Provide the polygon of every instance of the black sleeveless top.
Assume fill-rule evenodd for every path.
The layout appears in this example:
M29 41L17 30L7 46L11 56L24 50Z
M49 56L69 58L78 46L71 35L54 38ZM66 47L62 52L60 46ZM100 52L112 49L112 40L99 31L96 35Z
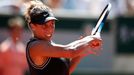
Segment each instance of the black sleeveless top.
M34 38L30 40L27 44L26 51L26 55L29 67L30 73L30 75L69 75L69 60L67 59L59 58L55 58L49 57L47 61L44 63L42 67L40 67L33 63L31 58L30 57L29 51L30 45L30 44L34 42L39 41L39 39Z

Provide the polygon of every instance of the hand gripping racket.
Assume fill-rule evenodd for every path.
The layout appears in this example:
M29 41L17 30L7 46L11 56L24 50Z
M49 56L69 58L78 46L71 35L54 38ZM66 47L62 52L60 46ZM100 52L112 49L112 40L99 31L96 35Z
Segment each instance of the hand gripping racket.
M96 25L93 29L91 33L91 35L96 35L96 33L100 33L102 29L102 27L103 27L107 17L111 9L112 6L109 2L109 5L108 3L99 17L98 21Z

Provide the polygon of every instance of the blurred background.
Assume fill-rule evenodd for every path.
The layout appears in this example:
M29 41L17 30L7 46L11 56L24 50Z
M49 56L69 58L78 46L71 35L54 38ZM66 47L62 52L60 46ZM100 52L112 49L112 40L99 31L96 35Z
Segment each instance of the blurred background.
M82 60L73 74L74 75L130 75L130 74L134 75L134 22L133 24L134 18L134 0L41 0L42 2L52 8L54 14L58 19L58 21L56 21L56 30L53 39L54 42L62 44L67 44L75 40L79 39L80 36L89 35L92 29L96 24L99 16L106 5L110 2L112 5L112 9L106 22L101 34L103 40L103 44L102 51L97 56L95 55L90 55ZM24 2L31 1L29 0L0 0L0 75L29 75L27 64L25 57L25 47L27 42L31 36L31 32L29 31L23 15L25 8L23 4Z

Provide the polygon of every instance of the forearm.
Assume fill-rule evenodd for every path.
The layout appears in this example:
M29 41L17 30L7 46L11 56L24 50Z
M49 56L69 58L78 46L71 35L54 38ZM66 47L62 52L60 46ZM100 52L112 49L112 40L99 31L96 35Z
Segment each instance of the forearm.
M65 49L67 50L71 49L72 51L72 49L75 50L87 45L88 45L88 44L92 39L93 41L93 37L89 36L85 37L79 40L77 40L73 42L66 45L56 44L53 42L50 43L55 46L67 48Z
M74 71L79 63L80 63L81 59L85 57L90 54L88 51L86 52L81 55L74 58L72 58L69 71L70 74ZM88 48L87 50L89 50Z
M81 62L79 61L83 58L80 56L78 56L74 58L71 60L71 62L69 70L69 74L71 75L72 73L72 71L73 73L79 63Z
M52 42L52 44L55 48L56 49L59 48L65 52L66 52L67 59L68 58L74 58L78 56L82 56L80 55L85 54L83 53L88 51L88 47L89 49L90 47L91 46L93 41L97 39L94 38L101 39L96 37L97 36L88 36L86 37L85 37L79 40L73 42L67 45L62 45L56 44ZM59 50L60 49L58 49L58 50ZM69 51L66 51L67 50ZM61 54L61 53L60 52L60 54Z
M86 46L87 46L90 41L94 39L93 37L89 36L85 37L84 38L73 42L67 45L66 44L67 48L77 50Z

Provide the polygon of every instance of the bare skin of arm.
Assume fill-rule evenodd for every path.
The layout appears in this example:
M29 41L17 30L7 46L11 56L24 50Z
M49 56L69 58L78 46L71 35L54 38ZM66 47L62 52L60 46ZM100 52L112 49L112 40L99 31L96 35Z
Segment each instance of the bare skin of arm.
M97 40L97 39L90 42L96 42L96 45L95 46L92 46L92 44L89 46L88 51L79 56L76 57L71 59L71 63L70 63L70 69L69 69L69 73L71 75L72 73L75 70L78 64L80 63L81 59L83 59L85 57L91 54L97 55L97 51L101 49L101 46L102 46L102 41L101 40ZM96 42L97 41L97 42ZM93 47L93 48L92 48Z
M54 44L42 41L39 42L32 45L30 49L31 52L29 52L33 55L39 55L45 57L43 56L48 57L58 57L69 58L73 58L77 56L79 56L85 52L87 47L88 47L91 41L94 40L94 37L90 36L88 36L84 38L73 42L67 45L57 45L55 44L54 46Z
M62 45L56 44L52 42L50 43L42 41L36 43L31 46L30 50L31 52L29 53L33 56L37 56L38 55L44 57L60 57L67 58L71 59L70 63L71 62L69 70L70 75L73 71L74 71L77 66L82 58L90 54L94 54L90 52L89 54L89 50L88 48L92 46L92 42L94 41L98 41L98 42L102 40L100 38L96 39L96 36L88 36L86 37L81 39L73 42L67 45Z

